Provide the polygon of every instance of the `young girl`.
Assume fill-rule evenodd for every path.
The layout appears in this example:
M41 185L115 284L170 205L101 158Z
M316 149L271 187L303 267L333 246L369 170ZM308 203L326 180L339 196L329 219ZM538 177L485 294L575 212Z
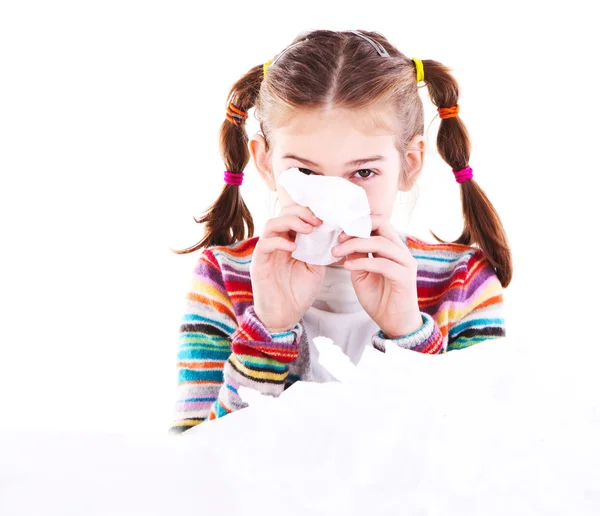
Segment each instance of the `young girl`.
M170 432L177 433L248 406L237 392L240 384L276 397L297 380L328 381L334 379L317 366L313 338L319 334L330 338L357 364L366 344L384 352L386 345L396 345L423 353L437 354L470 346L483 340L505 336L502 289L510 284L512 273L511 254L499 216L472 176L468 133L458 114L458 85L446 67L434 60L408 59L377 32L315 30L301 35L272 61L254 67L232 86L220 135L221 150L226 167L223 192L204 217L195 222L206 223L206 235L197 245L176 253L187 253L201 248L180 330L178 401ZM417 90L423 80L442 120L437 139L438 151L451 168L460 187L465 226L456 242L428 243L398 231L389 223L397 191L410 191L422 171L425 148L423 106ZM296 233L309 233L321 222L308 207L296 204L278 184L279 174L295 166L303 173L342 177L366 189L374 228L369 239L341 235L333 254L341 259L328 266L307 264L292 257ZM281 207L280 215L268 221L260 237L253 237L254 225L239 188L250 155L265 184L277 194ZM249 140L244 124L253 106L262 130Z

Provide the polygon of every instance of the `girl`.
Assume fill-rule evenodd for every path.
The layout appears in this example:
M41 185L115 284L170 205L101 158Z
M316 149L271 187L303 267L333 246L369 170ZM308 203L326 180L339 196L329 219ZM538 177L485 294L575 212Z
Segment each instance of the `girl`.
M206 235L198 244L176 253L187 253L201 248L180 330L178 401L170 432L177 433L247 406L237 392L240 384L276 397L297 380L326 381L335 379L317 367L313 338L321 334L334 340L356 365L367 343L384 352L388 344L437 355L488 339L505 336L502 289L510 284L512 273L511 254L500 219L487 197L472 178L468 132L458 116L458 85L446 67L434 60L409 59L377 32L315 30L301 35L273 61L254 67L234 84L229 94L226 118L221 127L220 146L226 167L224 188L220 196L199 223L206 223ZM424 81L442 119L437 140L438 151L451 168L460 187L465 226L457 241L431 244L396 230L389 222L397 191L411 191L422 169L425 149L423 111L417 84ZM292 258L296 233L309 233L321 222L308 207L295 204L277 181L280 174L292 166L304 173L343 177L367 190L373 229L370 238L348 237L342 233L333 254L341 259L328 266L307 264ZM242 198L239 186L250 155L265 184L277 194L281 207L280 215L269 220L260 237L254 237L253 219ZM244 123L253 106L262 131L248 140Z

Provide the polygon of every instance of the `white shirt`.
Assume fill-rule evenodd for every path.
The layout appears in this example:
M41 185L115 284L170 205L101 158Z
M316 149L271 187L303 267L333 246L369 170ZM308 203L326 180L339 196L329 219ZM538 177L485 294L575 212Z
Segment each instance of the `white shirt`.
M354 291L351 280L351 271L340 265L327 265L321 288L313 304L302 317L309 344L316 336L324 336L333 340L334 344L340 347L354 365L358 364L363 353L365 346L371 345L371 338L380 329L377 325L364 310Z

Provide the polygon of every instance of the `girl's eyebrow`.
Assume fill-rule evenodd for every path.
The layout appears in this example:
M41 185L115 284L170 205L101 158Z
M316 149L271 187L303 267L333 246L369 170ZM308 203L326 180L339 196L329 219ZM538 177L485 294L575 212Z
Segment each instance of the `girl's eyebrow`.
M367 158L363 158L350 161L346 163L346 166L359 166L365 163L383 160L386 160L385 156L378 155ZM319 168L319 165L307 159L298 157L292 154L286 154L281 158L284 159L288 158L296 160L313 167Z

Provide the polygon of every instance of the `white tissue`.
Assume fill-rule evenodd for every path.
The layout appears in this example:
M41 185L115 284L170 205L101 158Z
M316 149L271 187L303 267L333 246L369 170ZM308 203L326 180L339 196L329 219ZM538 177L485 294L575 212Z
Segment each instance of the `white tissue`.
M316 216L323 220L323 224L316 226L310 234L296 233L296 248L292 253L292 257L310 264L325 265L338 261L342 258L331 255L331 249L338 244L338 237L343 230L347 235L365 238L370 237L372 229L369 204L367 195L364 189L341 177L321 176L313 174L304 174L297 168L291 168L286 170L280 175L278 183L283 186L293 200L298 204L309 207Z

